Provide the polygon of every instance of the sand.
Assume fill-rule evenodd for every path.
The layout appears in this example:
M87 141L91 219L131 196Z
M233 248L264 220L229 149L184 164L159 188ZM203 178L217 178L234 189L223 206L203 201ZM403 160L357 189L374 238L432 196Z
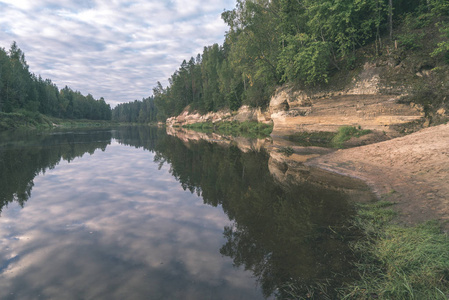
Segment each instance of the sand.
M396 203L395 208L399 213L399 221L411 225L435 219L440 220L444 231L449 232L449 124L426 128L413 134L374 144L348 149L341 150L309 160L306 165L318 167L330 171L364 180L373 190L380 199L384 199Z

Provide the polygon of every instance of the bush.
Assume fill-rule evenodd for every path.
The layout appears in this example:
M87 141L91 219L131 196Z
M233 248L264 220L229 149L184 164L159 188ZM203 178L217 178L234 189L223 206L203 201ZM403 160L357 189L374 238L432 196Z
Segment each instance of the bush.
M294 152L293 148L288 146L286 147L281 147L278 151L278 152L283 154L287 156L287 157L291 156Z
M415 33L408 33L400 35L397 38L399 43L399 47L402 47L407 50L416 50L421 48L422 46L419 40L423 37L422 36Z
M367 134L371 132L371 130L362 130L359 126L359 130L355 127L349 126L342 126L344 127L340 127L336 135L333 137L332 142L336 147L341 147L344 142L352 138L353 137L359 137Z

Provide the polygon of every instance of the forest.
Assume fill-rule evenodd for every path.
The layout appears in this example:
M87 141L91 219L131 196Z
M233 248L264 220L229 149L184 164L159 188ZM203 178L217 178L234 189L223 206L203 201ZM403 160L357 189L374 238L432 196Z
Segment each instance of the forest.
M222 18L229 27L222 45L215 44L204 48L203 53L182 62L179 68L170 76L168 86L164 87L159 81L153 90L153 97L142 102L135 101L115 109L114 118L163 122L166 118L177 115L189 106L190 110L197 110L202 113L227 108L235 111L242 105L265 108L277 87L284 84L291 84L301 88L312 88L326 85L332 77L355 68L360 55L358 50L369 45L376 50L374 56L380 56L398 40L405 48L416 49L416 36L412 31L396 36L395 30L405 24L413 30L425 27L435 27L439 30L440 42L435 43L427 55L449 63L449 2L444 0L248 0L237 0L235 9L222 12Z
M107 120L111 120L111 108L102 97L97 101L90 93L86 96L66 86L61 90L49 79L44 79L30 72L29 67L25 59L25 55L15 42L13 42L8 52L4 48L0 48L0 112L8 113L15 112L38 112L42 114L59 118L78 119Z
M30 72L24 54L14 42L8 51L0 47L0 113L29 111L59 118L78 119L111 120L121 122L146 123L164 122L168 117L178 115L187 107L202 113L224 109L236 110L243 105L265 108L277 87L286 84L292 85L300 89L309 89L328 85L331 79L355 69L362 58L359 50L368 47L375 50L373 56L381 56L399 41L400 46L412 51L420 47L417 42L430 44L423 55L449 64L449 1L442 0L237 0L235 9L222 12L222 19L229 26L222 45L216 44L204 47L203 52L183 62L168 80L168 86L163 86L159 81L153 89L153 95L143 99L121 104L112 109L103 98L95 99L90 94L86 96L66 86L61 90L49 79L44 79ZM427 43L425 33L415 34L413 30L432 27L438 32L439 38ZM402 27L407 29L398 35L395 30Z

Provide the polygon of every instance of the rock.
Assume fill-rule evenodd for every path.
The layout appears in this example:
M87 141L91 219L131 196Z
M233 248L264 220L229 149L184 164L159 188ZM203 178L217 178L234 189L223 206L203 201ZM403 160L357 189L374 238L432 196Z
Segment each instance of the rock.
M240 122L251 121L265 123L271 122L270 116L268 112L262 112L260 108L251 108L248 106L242 106L238 111L233 113L228 109L222 110L215 112L210 112L206 114L202 115L197 111L189 112L190 107L186 107L183 112L179 115L175 117L168 118L166 121L166 125L169 127L181 127L185 125L189 125L197 123L215 123L227 121L236 121Z
M446 114L446 109L442 108L441 107L438 111L437 109L437 114L441 116L445 116Z
M365 129L369 129L383 132L398 133L398 125L421 120L424 116L424 110L422 106L414 103L407 104L397 103L401 96L391 96L392 90L385 86L381 86L380 73L379 67L374 64L366 63L359 75L355 77L350 87L344 90L320 92L310 94L287 85L278 88L271 99L268 111L263 111L259 108L252 108L244 105L237 112L232 112L228 109L202 115L195 111L191 112L189 106L178 116L167 119L167 127L180 127L191 124L206 122L215 123L225 121L236 121L240 122L253 121L268 123L273 122L273 136L287 136L299 131L336 131L343 126L360 126ZM439 114L444 115L447 111L440 109ZM383 95L380 90L386 91L391 95ZM419 72L427 74L425 68Z

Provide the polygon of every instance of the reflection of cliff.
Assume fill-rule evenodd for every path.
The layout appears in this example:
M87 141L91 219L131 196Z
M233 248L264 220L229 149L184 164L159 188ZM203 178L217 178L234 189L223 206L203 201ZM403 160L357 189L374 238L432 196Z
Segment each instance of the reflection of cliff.
M258 279L266 296L276 293L282 298L285 292L284 287L294 282L300 293L308 291L319 284L327 283L338 287L350 275L349 250L344 242L351 234L345 228L352 214L352 206L346 201L351 191L358 190L359 186L346 182L345 189L334 188L340 183L335 175L329 183L325 183L326 176L317 176L322 182L309 182L311 171L304 169L300 181L289 173L289 166L282 174L282 180L274 179L269 169L269 165L274 163L266 151L242 151L234 144L223 146L202 140L194 141L181 140L172 136L166 136L161 138L155 148L155 160L160 163L169 163L174 177L179 180L183 188L202 195L204 203L215 206L221 206L233 224L224 228L224 235L227 240L220 251L223 255L231 257L236 265L251 270Z
M304 184L313 186L317 189L326 189L332 191L336 191L343 192L349 200L364 202L374 199L374 195L370 192L368 187L363 181L331 172L322 169L306 166L302 163L312 157L316 157L315 153L293 154L297 157L288 157L275 151L271 151L268 163L268 168L275 181L284 186L289 186L293 184ZM308 147L304 147L305 152Z
M237 146L242 152L252 151L256 150L257 151L271 144L271 139L254 139L242 137L235 137L230 135L226 136L215 133L205 133L178 127L167 127L167 135L175 136L186 143L186 146L188 146L190 142L198 141L202 140L222 145L224 146L231 145Z
M96 149L100 149L104 150L111 140L111 133L107 131L95 131L88 134L83 134L83 132L56 132L44 133L39 135L34 132L6 132L1 135L0 154L0 211L6 205L11 202L16 201L22 206L30 198L34 178L41 172L45 173L46 169L53 169L62 159L70 162L77 157L79 157L86 153L93 154Z

